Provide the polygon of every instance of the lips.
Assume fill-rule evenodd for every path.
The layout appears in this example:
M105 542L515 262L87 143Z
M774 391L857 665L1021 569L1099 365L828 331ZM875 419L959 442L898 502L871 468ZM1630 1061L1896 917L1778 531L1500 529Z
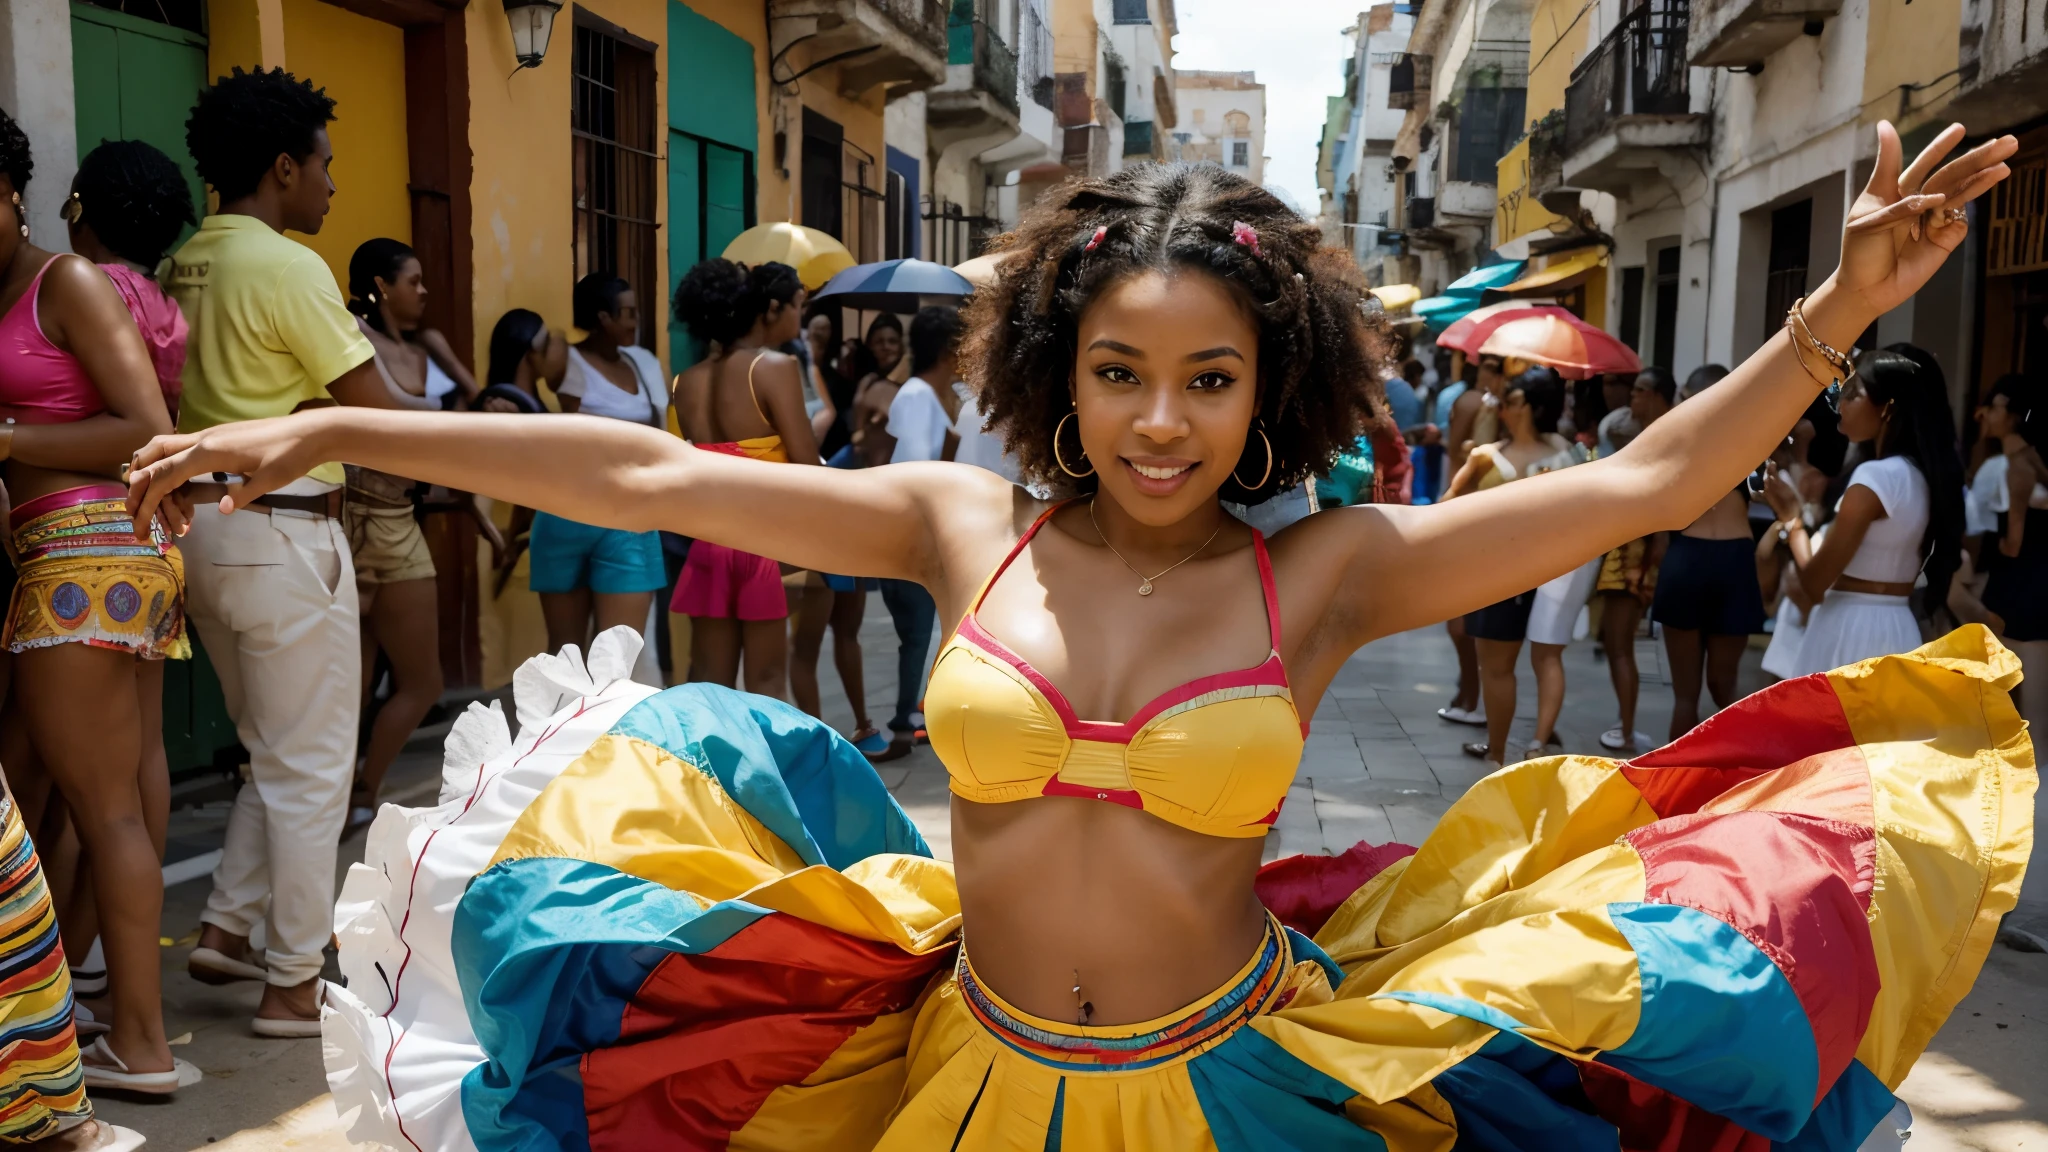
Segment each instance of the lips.
M1138 491L1147 495L1164 496L1176 492L1185 484L1197 465L1197 461L1167 458L1147 458L1139 461L1124 456L1121 460Z

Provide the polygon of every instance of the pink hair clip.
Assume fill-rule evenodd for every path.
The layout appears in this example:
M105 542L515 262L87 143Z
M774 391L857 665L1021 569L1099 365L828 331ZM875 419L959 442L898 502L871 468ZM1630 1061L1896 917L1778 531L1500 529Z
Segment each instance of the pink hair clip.
M1097 227L1084 246L1084 253L1093 252L1102 242L1106 237L1108 230L1106 224Z
M1234 221L1232 227L1232 238L1235 243L1249 248L1255 256L1262 256L1258 234L1253 227L1242 221Z

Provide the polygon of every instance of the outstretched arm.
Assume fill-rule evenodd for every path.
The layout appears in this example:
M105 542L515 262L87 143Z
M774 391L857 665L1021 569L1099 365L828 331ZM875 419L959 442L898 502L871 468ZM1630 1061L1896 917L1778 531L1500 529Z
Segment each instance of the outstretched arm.
M189 524L183 508L165 498L187 481L212 471L238 473L247 479L221 501L225 513L279 487L324 461L352 463L552 513L571 520L632 531L663 529L764 555L809 569L932 582L941 579L937 541L949 525L1011 519L1010 485L982 468L933 463L848 472L752 461L697 449L657 429L599 417L397 412L342 407L214 427L198 434L159 437L136 455L130 475L130 507L143 530L160 507L174 532Z
M1825 360L1808 350L1803 359L1782 329L1719 384L1661 417L1616 456L1425 507L1380 506L1343 512L1303 539L1335 573L1311 598L1325 596L1336 635L1353 644L1442 619L1527 590L1623 542L1689 524L1770 455L1826 382L1808 372L1824 372ZM1816 339L1845 350L1874 319L1910 298L1964 238L1967 224L1945 215L2002 180L2018 143L2008 135L1937 168L1965 133L1953 125L1902 172L1898 135L1888 123L1879 125L1879 156L1869 184L1848 214L1840 266L1805 302L1804 315Z

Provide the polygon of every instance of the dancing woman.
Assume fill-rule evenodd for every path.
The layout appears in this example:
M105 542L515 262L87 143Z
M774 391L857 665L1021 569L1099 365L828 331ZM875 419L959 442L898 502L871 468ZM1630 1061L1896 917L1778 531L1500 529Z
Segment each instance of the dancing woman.
M1486 780L1407 863L1301 934L1266 911L1253 880L1303 750L1305 722L1357 646L1531 588L1626 540L1690 522L1765 456L1831 375L1832 352L1923 284L1966 231L1953 208L2002 179L2009 137L1932 171L1963 133L1952 127L1905 173L1888 124L1871 184L1849 213L1839 270L1796 311L1804 321L1615 457L1423 508L1368 506L1305 519L1268 542L1220 508L1296 484L1350 444L1372 411L1374 331L1352 263L1266 191L1212 167L1141 166L1058 190L1003 246L1016 255L971 307L968 374L1027 475L1065 490L1048 503L980 469L927 462L842 475L736 459L616 423L470 419L338 410L163 439L137 456L135 515L187 515L168 495L201 470L234 469L259 493L317 459L359 460L604 523L674 530L809 567L920 581L954 624L926 696L933 745L951 775L953 869L916 857L921 844L844 745L809 741L793 709L688 687L648 699L539 797L463 898L455 949L494 1046L459 1094L478 1147L682 1144L841 1148L1220 1148L1533 1147L1540 1123L1570 1147L1614 1146L1617 1127L1734 1124L1790 1141L1822 1102L1869 1132L1912 1058L1893 1030L1931 1028L1955 996L1942 936L1868 905L1916 898L1900 856L1792 846L1806 838L1880 834L1870 815L1936 758L1985 775L1970 812L1941 828L1992 829L1939 859L1984 905L1936 913L1975 966L2015 882L2025 825L1975 810L2031 786L2016 721L1965 667L2008 680L2010 656L1973 633L1950 639L1958 670L1901 661L1874 670L1879 683L1924 677L1945 743L1891 733L1901 719L1867 702L1791 714L1814 789L1745 769L1743 729L1671 773L1560 757ZM759 752L801 745L806 771L780 776ZM1914 739L1907 760L1856 755L1858 742ZM593 933L572 954L540 939L545 932ZM1836 700L1851 687L1820 678L1800 690ZM1727 812L1671 821L1719 796Z

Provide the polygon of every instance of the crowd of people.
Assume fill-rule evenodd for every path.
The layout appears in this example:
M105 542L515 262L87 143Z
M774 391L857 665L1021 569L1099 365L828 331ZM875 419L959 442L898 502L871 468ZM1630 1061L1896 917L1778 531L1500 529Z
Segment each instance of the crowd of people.
M2020 655L2035 688L2017 690L2024 716L2048 727L2048 624L2041 609L2048 589L2048 545L2040 541L2048 500L2040 446L2048 434L2048 385L2017 373L1997 380L1958 437L1949 382L1934 355L1903 342L1860 354L1848 379L1814 403L1770 459L1690 525L1630 542L1584 567L1446 624L1461 670L1457 691L1438 716L1487 730L1465 750L1495 765L1563 749L1555 728L1564 696L1563 648L1576 636L1591 635L1610 672L1618 720L1598 741L1608 751L1634 754L1679 736L1700 722L1702 688L1716 710L1735 703L1743 652L1757 642L1766 683L1909 650L1963 622L1985 623ZM1400 501L1438 502L1619 452L1645 429L1729 374L1720 364L1702 365L1681 383L1663 366L1645 366L1635 377L1595 376L1571 386L1546 365L1438 350L1435 368L1409 357L1386 383L1388 405L1405 440L1415 485ZM1661 641L1673 700L1671 726L1661 739L1635 727L1640 684L1636 642L1648 623ZM1508 746L1516 705L1516 660L1525 640L1539 691L1534 733L1526 745Z
M928 460L971 462L1010 481L1094 477L1093 459L1061 437L1074 412L1050 412L1047 459L1016 459L984 423L1018 417L967 391L962 315L947 305L876 317L842 340L848 310L810 296L792 267L707 260L684 273L670 307L703 354L672 381L646 347L637 285L602 271L575 283L570 333L521 308L496 322L481 380L426 320L428 292L417 255L392 238L364 242L349 261L346 299L322 259L283 233L318 233L332 197L331 98L282 70L235 71L202 94L187 130L190 151L219 208L200 217L175 162L139 141L105 142L83 158L64 207L71 256L35 244L22 207L33 174L32 143L0 112L0 295L0 474L7 495L9 608L0 655L0 753L8 778L0 845L13 920L0 948L7 1037L34 1054L0 1060L0 1140L85 1148L133 1137L93 1123L86 1088L169 1095L199 1078L167 1045L159 989L160 874L170 802L162 732L163 660L189 658L193 634L208 652L248 759L188 972L195 980L261 984L251 1026L260 1037L317 1037L338 840L373 818L385 773L442 693L435 565L420 523L427 507L471 515L505 571L524 552L552 651L618 626L661 636L667 613L688 618L690 641L665 678L737 686L821 714L820 659L826 632L855 723L847 738L871 761L894 760L928 739L922 708L940 612L925 579L800 569L738 546L520 508L503 529L481 499L378 469L322 462L226 516L240 476L217 472L194 483L190 531L138 546L119 475L150 439L327 406L601 417L670 433L709 453L793 467L744 474L748 488L804 501L819 468L876 471ZM1652 533L1446 624L1461 665L1458 693L1439 715L1486 731L1465 750L1495 766L1558 747L1566 646L1581 633L1600 637L1619 715L1602 746L1638 753L1636 640L1646 617L1661 632L1675 694L1671 738L1736 699L1742 651L1767 632L1766 673L1786 678L1909 649L1956 621L1984 622L2021 652L2035 685L2048 684L2048 420L2041 381L2009 376L1988 392L1960 446L1940 365L1903 343L1866 354L1756 471L1681 531ZM1404 345L1352 444L1300 429L1333 463L1310 476L1300 446L1266 436L1258 481L1231 472L1218 500L1266 532L1334 504L1451 502L1615 455L1729 374L1710 364L1679 385L1669 370L1571 382L1555 366L1491 356L1415 358ZM881 726L867 703L859 628L877 591L898 636L896 695ZM1533 740L1511 748L1518 660L1526 643L1539 691ZM1265 609L1278 659L1273 576L1257 542ZM1218 261L1263 259L1256 233L1211 255ZM900 483L843 477L848 490L882 502ZM2022 689L2025 714L2044 725L2048 691Z

